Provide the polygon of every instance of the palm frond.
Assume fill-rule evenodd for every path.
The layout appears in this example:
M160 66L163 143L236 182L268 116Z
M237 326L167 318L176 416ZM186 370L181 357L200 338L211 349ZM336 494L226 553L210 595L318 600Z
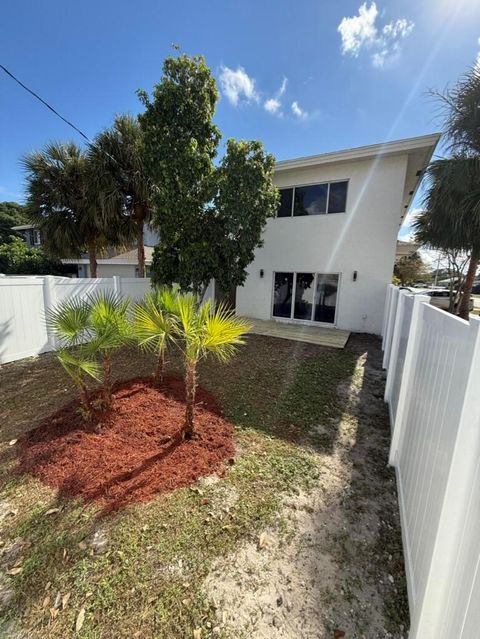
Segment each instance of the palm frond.
M78 344L88 339L90 332L90 325L89 321L91 309L90 301L77 298L73 298L64 301L54 308L48 311L46 316L47 324L58 338L62 344L70 346Z
M73 380L78 384L81 382L83 377L86 376L90 377L98 381L101 379L101 370L97 361L91 358L86 350L81 349L76 356L67 350L63 349L57 352L57 356L62 366Z
M237 346L243 344L245 334L250 330L251 326L244 318L238 317L229 309L225 305L220 305L215 309L211 309L206 318L205 324L204 349L213 354L222 361L227 361L235 352Z

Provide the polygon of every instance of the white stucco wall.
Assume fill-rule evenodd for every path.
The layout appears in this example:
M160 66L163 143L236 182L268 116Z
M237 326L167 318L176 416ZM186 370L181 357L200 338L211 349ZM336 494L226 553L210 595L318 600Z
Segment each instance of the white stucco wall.
M274 180L278 187L283 187L348 179L347 212L338 214L270 219L264 233L264 246L257 250L255 258L248 270L249 274L244 286L237 288L237 314L262 319L271 319L273 273L281 271L294 272L340 273L340 279L337 303L336 327L357 332L380 333L387 282L391 281L397 236L402 208L402 201L408 158L407 154L384 157L376 162L371 159L321 165L314 167L278 171ZM353 281L353 271L358 272L357 281ZM264 269L264 277L260 278L260 269Z

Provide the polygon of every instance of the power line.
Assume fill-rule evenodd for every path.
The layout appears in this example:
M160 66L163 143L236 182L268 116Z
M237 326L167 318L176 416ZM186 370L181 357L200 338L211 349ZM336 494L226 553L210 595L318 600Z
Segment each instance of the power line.
M25 90L33 96L38 100L58 117L77 132L91 145L91 141L88 136L84 133L76 126L71 122L64 117L54 108L34 91L27 86L21 81L11 72L4 66L0 64L0 68L18 84Z

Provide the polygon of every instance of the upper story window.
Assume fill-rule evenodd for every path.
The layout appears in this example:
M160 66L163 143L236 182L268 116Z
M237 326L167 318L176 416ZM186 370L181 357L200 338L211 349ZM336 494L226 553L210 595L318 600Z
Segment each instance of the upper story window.
M346 211L346 205L348 181L339 181L305 186L299 186L280 189L280 202L276 217L284 217L340 213Z

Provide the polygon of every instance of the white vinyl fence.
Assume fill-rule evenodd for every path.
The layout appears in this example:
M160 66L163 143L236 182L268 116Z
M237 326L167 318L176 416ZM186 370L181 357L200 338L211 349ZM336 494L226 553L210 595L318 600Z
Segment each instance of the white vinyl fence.
M111 291L135 300L141 299L150 288L150 278L121 278L116 276L112 278L83 279L48 276L0 276L0 364L39 354L55 348L53 337L48 335L45 318L47 310L66 299L106 291Z
M411 622L409 639L473 639L480 636L480 319L472 316L468 322L429 305L427 296L413 295L390 285L388 290L383 335L384 365L387 370L385 398L389 406L392 430L390 463L395 466L399 496Z

